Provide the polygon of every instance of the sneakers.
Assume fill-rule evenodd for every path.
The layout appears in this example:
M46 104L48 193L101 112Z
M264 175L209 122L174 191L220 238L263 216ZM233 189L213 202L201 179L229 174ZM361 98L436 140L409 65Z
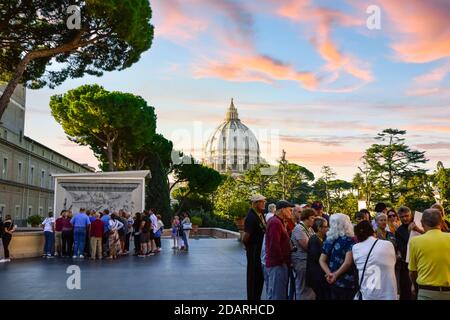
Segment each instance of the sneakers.
M78 257L75 255L73 255L72 258L75 259Z
M147 255L139 254L138 257L145 258L146 256Z
M9 262L12 260L8 258L9 259L2 259L1 258L0 263L4 263Z
M84 256L82 255L78 256L81 258L79 259L84 259Z

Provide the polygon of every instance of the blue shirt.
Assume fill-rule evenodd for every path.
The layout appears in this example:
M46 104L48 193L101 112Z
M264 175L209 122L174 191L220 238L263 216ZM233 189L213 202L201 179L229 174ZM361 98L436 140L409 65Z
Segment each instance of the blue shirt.
M89 219L91 223L95 221L96 219L96 217L94 216L90 216Z
M104 233L108 232L109 230L109 224L110 216L108 215L103 215L101 218L102 222L103 220L104 226Z
M80 213L76 215L71 219L71 221L72 225L76 228L77 227L81 227L85 228L87 226L91 224L89 217L84 213Z
M352 237L344 236L336 239L331 240L327 239L323 244L322 251L323 254L327 255L328 259L328 265L332 273L338 270L344 262L346 253L350 251L350 253L355 242ZM355 288L353 268L350 268L347 272L340 276L336 281L334 285L338 287L345 288Z

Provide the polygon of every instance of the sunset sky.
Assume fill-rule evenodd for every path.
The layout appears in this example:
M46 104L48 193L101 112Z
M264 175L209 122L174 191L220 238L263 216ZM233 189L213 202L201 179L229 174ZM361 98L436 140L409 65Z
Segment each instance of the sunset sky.
M98 83L108 90L118 90L140 95L155 107L158 118L158 131L174 141L175 147L200 158L206 138L222 120L232 97L243 123L251 128L260 141L263 157L272 164L285 148L289 160L309 168L318 176L322 165L329 165L344 179L350 179L356 173L360 158L378 132L389 127L407 130L407 143L427 153L429 169L434 169L439 159L450 168L450 0L341 0L337 1L281 0L240 1L236 0L152 0L155 35L152 47L134 66L121 72L105 73L102 78L90 77L68 81L55 89L27 90L26 135L80 162L97 167L97 161L88 148L77 146L67 140L62 129L51 116L48 104L51 95L65 92L85 83ZM369 5L377 5L381 10L381 30L371 30L365 25L369 15L366 10Z

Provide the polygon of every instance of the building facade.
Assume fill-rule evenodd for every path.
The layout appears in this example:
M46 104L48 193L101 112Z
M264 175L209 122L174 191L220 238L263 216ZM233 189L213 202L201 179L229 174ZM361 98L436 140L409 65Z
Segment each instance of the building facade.
M250 129L240 121L237 110L232 99L224 120L215 130L212 135L208 140L205 147L205 154L204 163L222 173L228 172L232 174L241 174L250 169L261 162L259 142L256 137Z
M45 217L49 211L53 211L54 180L51 174L64 173L82 173L95 171L95 169L84 164L80 164L24 135L24 131L26 104L26 89L18 85L0 122L0 212L3 217L7 214L11 214L17 226L26 226L28 216L37 214ZM0 85L0 93L2 93L4 86Z

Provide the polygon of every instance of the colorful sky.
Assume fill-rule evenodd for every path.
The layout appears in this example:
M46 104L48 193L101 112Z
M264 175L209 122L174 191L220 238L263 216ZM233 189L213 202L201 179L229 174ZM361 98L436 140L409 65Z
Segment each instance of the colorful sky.
M200 158L206 138L222 120L233 96L240 118L259 138L264 159L273 163L285 148L289 160L305 166L319 176L321 166L330 165L342 179L350 179L357 170L360 158L378 132L389 127L407 130L407 143L426 152L429 159L428 168L434 169L438 159L450 167L450 2L446 0L341 0L337 1L281 0L240 1L236 0L152 0L155 35L152 48L132 67L121 72L105 73L102 78L90 77L68 81L55 89L28 90L25 134L78 161L96 166L97 162L88 148L77 146L67 140L62 129L51 116L48 104L50 96L87 83L99 83L109 90L118 90L141 95L155 108L158 116L158 131L174 141L175 147ZM372 14L365 12L371 4L380 7L381 29L370 30L365 23Z

